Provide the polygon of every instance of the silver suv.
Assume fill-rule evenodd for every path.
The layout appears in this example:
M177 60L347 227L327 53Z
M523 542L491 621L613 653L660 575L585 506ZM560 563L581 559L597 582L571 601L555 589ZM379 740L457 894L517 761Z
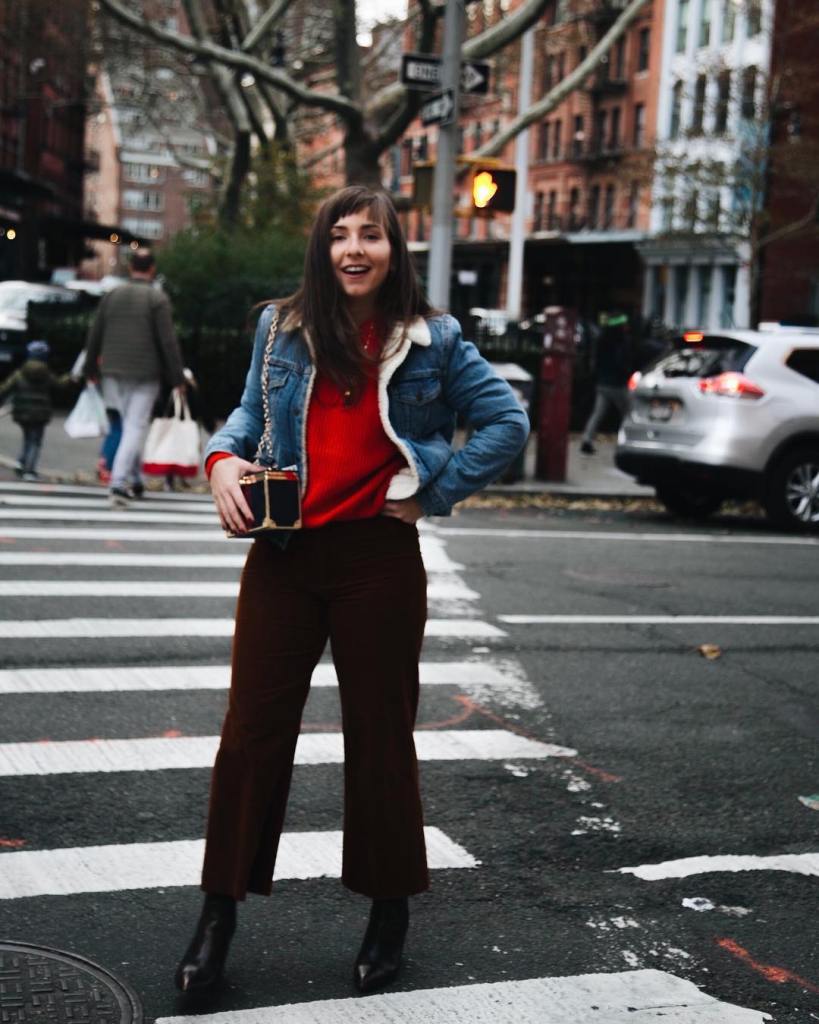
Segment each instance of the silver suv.
M781 527L819 531L819 330L760 324L760 331L728 330L712 333L686 332L676 349L630 380L630 409L620 429L615 459L617 467L656 489L657 496L674 516L702 519L717 510L726 497L760 499L771 519Z

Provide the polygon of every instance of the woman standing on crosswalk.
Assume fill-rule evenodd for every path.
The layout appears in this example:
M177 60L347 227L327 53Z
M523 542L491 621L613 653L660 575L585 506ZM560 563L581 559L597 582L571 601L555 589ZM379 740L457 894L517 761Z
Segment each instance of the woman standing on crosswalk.
M229 704L213 774L202 885L207 897L195 934L176 972L176 985L185 992L208 990L220 978L236 922L236 904L250 892L270 895L302 712L314 669L329 638L339 684L345 745L343 884L372 900L368 925L353 969L354 985L364 994L390 982L398 972L409 919L408 898L429 888L413 732L419 693L418 666L426 616L426 580L415 523L424 515L448 515L453 505L497 477L518 454L528 435L529 422L508 385L493 372L451 316L434 313L422 294L392 202L385 193L354 186L332 195L320 208L308 243L303 284L294 296L262 312L242 402L209 443L205 464L223 528L244 534L251 514L238 480L249 471L265 424L261 366L267 357L270 460L280 467L298 466L302 492L302 529L256 539L244 568L237 610ZM457 452L450 446L458 413L475 428L469 442ZM270 331L275 337L269 357L264 354Z

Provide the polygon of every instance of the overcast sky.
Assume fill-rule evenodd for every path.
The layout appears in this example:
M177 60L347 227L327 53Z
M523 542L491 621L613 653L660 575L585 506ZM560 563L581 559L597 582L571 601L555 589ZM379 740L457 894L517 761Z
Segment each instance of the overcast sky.
M358 0L357 7L357 12L359 24L359 38L362 43L370 43L369 31L374 23L392 17L404 18L407 12L408 0Z

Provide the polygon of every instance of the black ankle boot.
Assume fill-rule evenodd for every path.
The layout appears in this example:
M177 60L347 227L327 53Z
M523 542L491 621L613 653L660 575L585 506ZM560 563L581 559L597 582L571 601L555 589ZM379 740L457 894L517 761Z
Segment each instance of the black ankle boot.
M354 968L354 985L359 992L367 994L392 982L400 970L402 953L409 922L408 899L373 900L368 926Z
M175 983L177 988L186 993L201 992L210 988L221 978L231 939L236 927L236 900L228 896L207 894L202 912L193 938L175 973Z

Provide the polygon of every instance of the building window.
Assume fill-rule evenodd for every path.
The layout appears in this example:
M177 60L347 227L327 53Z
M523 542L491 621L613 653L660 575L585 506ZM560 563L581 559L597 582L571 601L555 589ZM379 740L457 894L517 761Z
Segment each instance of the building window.
M557 230L557 190L550 190L548 195L547 212L547 230L552 231Z
M127 189L123 191L123 208L133 210L142 210L161 211L164 207L164 197L162 191Z
M580 206L581 199L580 195L580 191L576 186L570 190L569 205L569 230L577 230L581 227Z
M641 103L635 105L634 110L633 144L636 149L641 149L645 143L645 105Z
M637 71L640 72L648 70L649 66L650 52L650 28L647 27L640 30L638 38Z
M689 266L676 266L674 276L674 307L673 312L674 324L678 326L684 326L686 317L686 305L688 293L689 277Z
M597 229L599 221L600 211L600 194L601 190L599 185L594 185L590 190L589 197L587 222L590 229Z
M686 195L684 200L682 213L684 224L684 229L693 234L696 230L698 221L698 209L699 199L697 189L691 189Z
M620 107L614 107L611 112L610 132L609 141L609 149L616 150L620 148L620 131L621 111Z
M476 121L474 124L473 135L474 149L480 147L482 140L482 134L483 130L481 121Z
M126 162L123 165L123 176L129 181L159 184L164 182L165 178L165 169L156 165L144 163Z
M747 33L748 37L753 37L757 35L761 32L762 15L762 7L761 0L746 0L746 17Z
M603 110L598 110L595 115L595 126L593 142L593 151L598 154L603 148L606 134L607 116L607 111Z
M734 37L736 25L737 4L736 0L723 0L721 41L724 43L731 42Z
M538 147L537 154L539 160L547 160L549 156L549 144L550 122L543 122L539 125L538 134Z
M737 266L722 266L722 306L720 320L720 327L726 328L730 328L734 326L734 308L736 293Z
M743 119L750 120L754 120L756 115L755 104L755 97L757 74L757 69L752 66L744 69L742 73L742 86L740 110L740 115Z
M555 83L555 56L550 54L545 56L543 68L543 90L544 95L548 93Z
M572 141L572 152L573 156L578 157L582 155L585 136L584 129L584 118L581 114L574 117L574 129Z
M712 231L717 232L720 230L721 215L721 198L719 189L715 189L708 202L707 221L708 228Z
M210 177L208 172L202 169L186 168L183 172L183 179L187 184L198 187L206 187L209 183Z
M420 161L426 161L429 155L428 144L428 135L420 135L417 140L417 159Z
M629 228L635 228L637 223L637 219L639 207L640 195L640 185L636 182L632 182L629 192L628 201L627 219L626 226Z
M683 91L683 85L682 81L677 81L672 89L672 98L670 116L669 137L674 140L679 136L681 125L681 118Z
M588 47L585 45L581 45L578 47L577 62L578 66L584 62L588 54Z
M558 82L563 80L565 76L565 53L561 52L558 56L557 65L557 70Z
M712 4L712 0L702 0L701 5L701 14L699 30L699 38L698 43L699 47L706 47L710 45L711 35L711 26L712 14L711 10Z
M687 44L687 35L690 10L690 0L678 0L677 26L676 37L676 53L685 52Z
M712 285L712 266L702 265L697 268L698 289L697 300L697 316L696 325L702 327L707 327L709 315Z
M561 144L562 122L558 120L554 123L553 132L553 143L552 154L554 159L559 159L561 155Z
M625 77L625 38L621 37L615 46L614 61L608 63L609 76L616 80L623 80Z
M163 226L161 221L144 218L124 218L122 221L122 227L127 231L139 238L149 239L157 239L163 236Z
M727 70L720 73L717 79L717 97L715 111L715 122L714 129L715 133L721 134L727 131L730 102L731 80L731 72Z
M533 219L534 221L534 231L541 231L543 228L544 197L543 191L536 191L535 195Z
M605 192L603 222L603 228L608 229L614 226L615 212L615 188L613 184L606 185Z
M707 84L707 76L703 74L698 76L695 85L691 127L691 133L694 135L703 135Z
M661 225L662 231L668 233L673 230L674 218L674 212L675 202L673 194L666 194L661 201Z

